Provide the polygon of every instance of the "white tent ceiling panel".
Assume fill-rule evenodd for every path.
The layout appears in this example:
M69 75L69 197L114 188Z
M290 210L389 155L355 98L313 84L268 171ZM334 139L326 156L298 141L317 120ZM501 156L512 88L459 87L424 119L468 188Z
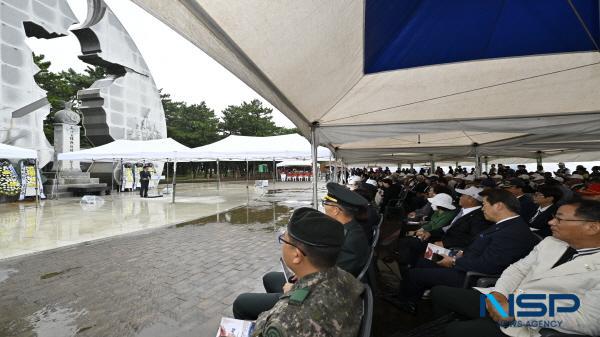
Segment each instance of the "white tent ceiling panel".
M309 120L315 120L329 108L333 106L363 75L362 47L363 43L363 26L355 23L362 21L364 4L360 1L346 1L342 7L339 1L322 1L318 0L298 1L235 1L207 0L197 2L229 36L247 57L253 61L256 65L305 116ZM244 13L244 15L230 15L233 13ZM310 94L310 99L306 99L306 94ZM191 3L195 1L182 1Z
M366 76L320 121L320 125L353 124L402 121L407 122L450 120L465 118L475 119L480 118L555 114L596 111L600 103L600 97L596 94L600 81L600 53L576 53L569 54L523 57L448 64L386 72Z
M319 143L344 150L344 158L385 155L396 152L409 152L412 147L425 151L458 157L473 154L469 142L482 144L509 141L501 145L481 146L482 154L534 156L537 150L572 151L578 143L563 147L546 144L537 145L524 135L563 135L561 139L572 140L587 134L600 139L600 54L596 52L575 52L457 62L364 74L365 1L243 1L195 0L166 1L160 0L132 0L173 28L238 77L270 102L293 122L305 136L309 136L311 123L318 122ZM425 138L461 132L466 136L449 137L444 145L435 140L415 146L411 140L416 133ZM384 150L373 153L350 152L366 147ZM584 151L594 145L579 144Z

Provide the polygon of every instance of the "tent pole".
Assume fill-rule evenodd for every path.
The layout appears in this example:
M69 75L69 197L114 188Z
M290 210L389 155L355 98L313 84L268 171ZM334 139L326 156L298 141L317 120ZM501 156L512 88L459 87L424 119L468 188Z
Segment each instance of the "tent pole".
M435 174L436 169L435 164L434 156L433 154L429 155L431 156L431 173L429 174Z
M489 166L488 160L488 156L485 156L484 158L485 172L488 173L489 173L489 169L488 164Z
M316 130L318 126L318 123L314 123L311 127L311 146L312 168L312 174L313 184L312 189L313 187L312 196L313 208L318 209L318 198L317 191L318 187L317 172L317 152L318 142L317 137Z
M275 187L276 181L277 172L276 171L276 165L275 158L273 158L273 187Z
M119 179L120 177L120 184L119 191L119 195L121 194L121 190L124 190L124 171L123 160L121 157L120 162L120 171L121 173Z
M172 203L175 203L176 185L176 176L177 162L175 159L174 164L174 171L172 179L173 190L172 193Z
M475 156L475 177L478 178L481 176L481 159L479 154L478 145L479 144L475 143L473 144Z
M332 157L330 153L329 159L329 163L328 170L329 174L329 178L328 182L329 181L333 180L331 179L332 173Z
M169 163L168 158L165 164L166 166L166 186L167 194L169 194L169 186L168 182L169 178Z
M56 175L56 192L57 192L56 196L56 200L60 199L59 198L59 194L60 180L60 169L61 165L59 164L57 168Z
M249 186L249 163L247 158L246 160L246 187L248 190Z
M537 166L542 166L543 164L542 151L537 151L536 154L537 155L536 158ZM537 172L537 167L536 170Z
M219 159L216 160L216 164L217 182L217 190L220 190L221 185L220 178L220 170Z
M339 161L337 151L335 151L334 154L335 161L334 172L334 178L333 182L338 183L339 183L339 179L338 174L339 176L339 170L340 172L338 165L339 165Z
M111 174L110 179L111 177L111 192L110 190L111 195L111 199L114 199L113 190L114 192L114 177L115 167L115 163L114 159L112 159L112 163L111 168L112 166Z
M40 195L39 186L41 182L41 173L38 177L38 159L35 159L34 165L36 181L36 208L39 207L40 201Z

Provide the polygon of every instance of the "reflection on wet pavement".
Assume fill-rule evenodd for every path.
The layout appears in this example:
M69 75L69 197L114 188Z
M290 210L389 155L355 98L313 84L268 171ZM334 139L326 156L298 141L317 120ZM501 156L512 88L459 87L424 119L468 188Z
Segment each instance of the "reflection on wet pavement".
M17 203L3 204L0 210L0 259L12 257L104 238L193 220L246 204L258 194L254 189L247 189L244 184L226 184L219 190L208 184L182 184L178 191L175 205L171 203L171 196L141 199L137 193L122 193L109 196L90 198L86 202L79 198L72 198L42 201L39 208L33 203Z
M89 327L78 329L76 321L79 317L85 315L86 311L84 310L76 312L69 308L57 307L46 307L34 313L29 319L32 329L38 337L69 337L74 336L79 332L89 329Z
M179 226L165 227L88 243L0 261L0 336L62 336L177 337L214 337L221 316L232 317L231 305L238 293L262 290L261 277L265 272L279 269L278 260L281 249L272 233L286 224L293 210L310 204L311 191L307 183L307 189L281 189L270 191L250 191L235 189L220 191L226 202L213 204L216 214L197 220L191 219ZM182 196L198 202L188 204L184 211L199 207L200 202L209 203L215 200L215 196ZM107 201L100 211L91 211L87 216L92 219L99 212L113 214L112 203ZM145 217L140 212L127 215L127 220L136 223ZM23 230L20 237L35 237L41 230ZM151 214L154 200L145 201ZM131 207L137 207L138 200L133 200ZM248 194L253 196L248 202Z
M17 270L13 269L8 269L4 270L0 270L0 283L4 282L6 280L10 277L10 275L18 272Z
M246 225L250 227L249 230L257 229L272 232L278 230L286 225L294 209L301 207L310 207L311 202L307 200L301 200L310 197L307 193L306 189L279 189L275 190L269 190L259 194L255 200L249 201L246 205L200 219L178 224L173 228L179 228L191 225L197 226L212 223L227 223L233 225Z

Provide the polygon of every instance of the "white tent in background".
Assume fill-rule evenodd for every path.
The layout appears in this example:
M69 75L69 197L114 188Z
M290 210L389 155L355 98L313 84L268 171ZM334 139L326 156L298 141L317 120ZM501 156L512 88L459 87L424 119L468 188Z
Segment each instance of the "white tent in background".
M37 151L18 147L0 143L0 158L11 159L37 159Z
M110 143L100 146L75 152L62 153L58 155L58 160L98 161L103 162L110 162L118 160L143 160L170 160L180 158L179 154L189 149L189 147L185 146L170 138L165 139L143 140L116 140Z
M208 158L217 159L221 161L259 161L293 159L311 159L311 145L304 137L298 134L290 134L288 135L262 137L242 136L232 135L214 143L191 149L183 153L177 154L182 158L205 160ZM327 148L318 147L318 158L321 160L329 160L331 153Z
M312 161L308 160L286 160L276 164L276 167L282 167L301 166L312 166ZM317 163L317 165L321 165L319 164Z
M143 140L116 140L110 143L100 146L84 150L59 154L57 160L99 161L100 162L115 162L121 160L146 160L175 161L181 158L180 154L190 148L170 138L165 139ZM175 193L176 163L174 167L172 199L175 203Z

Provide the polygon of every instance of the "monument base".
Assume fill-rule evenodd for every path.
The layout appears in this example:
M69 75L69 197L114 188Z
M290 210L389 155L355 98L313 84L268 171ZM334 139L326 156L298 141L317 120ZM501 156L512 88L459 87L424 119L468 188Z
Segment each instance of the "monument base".
M73 171L66 171L64 172L60 172L56 178L56 174L52 175L46 175L48 178L44 186L44 191L49 199L58 198L74 197L76 195L68 189L79 188L104 188L105 191L108 188L106 183L100 183L98 178L91 178L89 172Z

